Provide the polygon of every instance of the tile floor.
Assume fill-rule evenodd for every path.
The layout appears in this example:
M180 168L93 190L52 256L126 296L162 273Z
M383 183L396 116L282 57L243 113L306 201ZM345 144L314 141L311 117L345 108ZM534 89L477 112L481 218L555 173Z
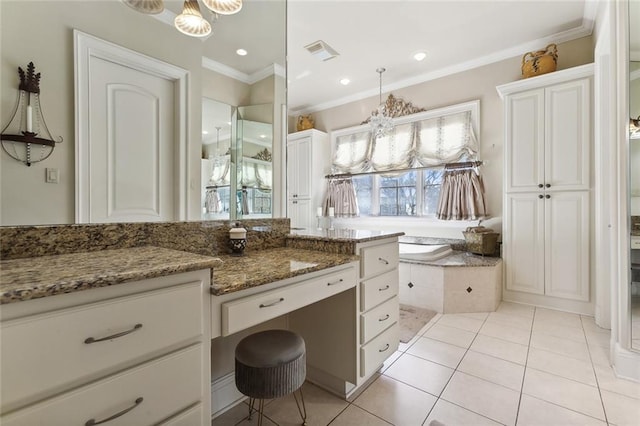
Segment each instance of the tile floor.
M307 382L303 388L308 414L308 425L357 426L397 425L402 426L427 425L435 420L447 426L472 425L640 425L640 384L616 378L608 362L609 331L597 327L592 318L566 313L504 302L494 313L438 315L385 363L380 375L351 403L340 399ZM301 423L292 396L269 401L265 409L265 425L296 425ZM213 420L212 426L243 425L257 424L256 417L247 421L247 404L241 404Z

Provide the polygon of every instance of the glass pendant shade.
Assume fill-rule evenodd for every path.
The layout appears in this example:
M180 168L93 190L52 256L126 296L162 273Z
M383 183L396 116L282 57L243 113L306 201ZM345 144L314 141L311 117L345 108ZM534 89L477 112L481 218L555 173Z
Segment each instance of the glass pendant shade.
M392 118L385 114L386 107L382 101L382 73L387 70L384 68L379 68L376 70L379 74L380 87L379 96L379 106L372 114L368 120L375 138L384 136L393 129L393 125Z
M137 11L141 13L148 14L158 14L164 11L164 5L163 0L120 0L125 4Z
M211 24L202 17L197 0L185 0L182 13L175 17L174 24L177 29L184 34L196 37L205 37L211 33Z
M240 11L243 5L242 0L203 0L204 5L214 12L223 15L229 15L234 14Z

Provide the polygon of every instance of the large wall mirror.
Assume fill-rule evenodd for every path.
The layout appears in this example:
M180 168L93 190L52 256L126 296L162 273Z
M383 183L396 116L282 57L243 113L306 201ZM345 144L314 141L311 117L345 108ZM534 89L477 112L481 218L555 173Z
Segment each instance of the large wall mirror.
M274 170L282 170L283 107L286 103L285 49L286 15L286 0L245 0L241 12L227 16L215 16L200 2L203 17L211 22L213 32L206 38L188 37L174 28L173 19L182 11L184 0L164 0L165 12L156 16L141 13L118 0L75 1L71 0L16 1L0 1L1 72L0 77L0 125L6 125L13 114L18 96L18 68L33 62L41 75L40 94L43 114L51 134L64 138L48 159L27 167L0 150L0 225L68 224L82 222L130 221L125 219L96 221L78 219L76 196L78 181L77 129L75 97L77 93L74 52L74 29L132 52L186 71L186 101L183 109L186 119L178 126L186 142L184 152L175 150L170 168L186 171L174 198L176 207L174 215L166 220L235 219L245 217L269 217L281 215L282 179ZM226 155L229 162L229 172L211 182L214 169L219 172ZM119 158L135 159L145 155L145 150L137 149L134 154L119 153ZM58 183L50 183L45 180L49 170L58 171ZM136 145L135 137L118 145L120 150ZM207 186L218 186L215 194L211 194L207 210ZM174 172L159 166L159 175L164 176ZM136 186L138 178L119 186ZM237 53L241 49L247 53L243 57ZM140 175L139 180L150 178Z
M631 281L630 285L631 333L631 347L635 350L640 350L640 2L629 1L630 32L629 95L630 130L629 135L630 204L631 248Z

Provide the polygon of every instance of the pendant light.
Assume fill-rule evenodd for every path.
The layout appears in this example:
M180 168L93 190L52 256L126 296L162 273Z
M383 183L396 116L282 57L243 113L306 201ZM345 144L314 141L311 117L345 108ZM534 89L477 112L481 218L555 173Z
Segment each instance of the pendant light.
M184 34L195 37L205 37L211 33L211 24L203 18L197 0L185 0L182 13L175 17L174 24L177 29Z
M236 13L240 11L243 5L242 0L203 0L204 5L214 12L223 15L231 15Z
M141 13L154 15L163 12L164 8L163 0L120 0L126 5Z
M387 70L384 68L379 68L375 71L379 73L379 107L374 111L369 119L370 126L375 138L384 136L393 129L393 125L392 118L385 114L386 107L382 100L382 74Z

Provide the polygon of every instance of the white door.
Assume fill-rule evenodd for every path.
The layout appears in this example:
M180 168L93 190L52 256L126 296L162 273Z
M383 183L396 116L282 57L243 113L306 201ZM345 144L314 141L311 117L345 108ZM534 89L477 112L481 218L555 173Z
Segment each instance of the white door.
M589 301L589 193L585 191L561 192L547 194L545 201L545 262L546 266L545 289L545 295L584 301Z
M538 294L544 294L545 287L544 240L544 212L545 200L542 193L516 193L506 195L504 234L504 251L506 279L506 289Z
M174 82L95 57L90 60L91 72L89 90L89 106L90 180L91 192L90 223L135 221L170 221L175 219L174 212L173 136L174 132Z
M312 141L310 136L306 138L295 141L297 154L295 160L297 163L297 187L296 198L310 198L312 185L311 177L312 173L312 147L311 145Z
M74 34L76 62L76 221L82 223L159 221L186 220L188 211L186 119L187 71L136 52L80 32L76 30Z

